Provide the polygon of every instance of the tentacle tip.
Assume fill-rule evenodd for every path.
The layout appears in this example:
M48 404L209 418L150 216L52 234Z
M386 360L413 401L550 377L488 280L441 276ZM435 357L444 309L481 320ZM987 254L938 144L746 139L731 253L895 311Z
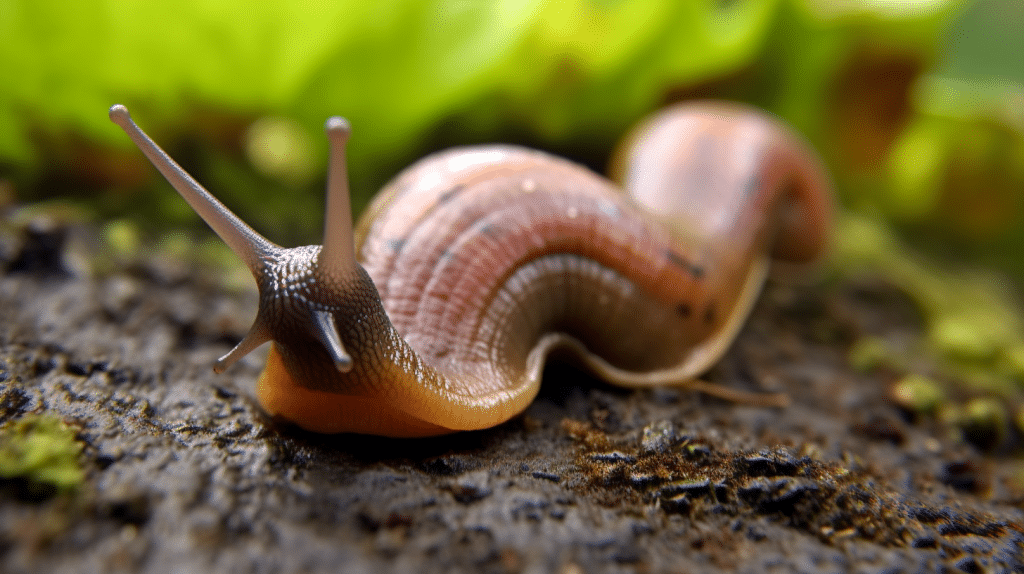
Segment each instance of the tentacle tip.
M236 348L216 360L213 365L213 370L215 374L222 374L241 357L236 354L237 346Z
M325 122L325 130L329 137L342 139L343 141L348 139L351 134L351 125L345 118L338 116L332 116Z
M128 114L128 108L122 103L116 103L111 106L111 111L110 113L112 121L116 118L131 118L131 114Z
M218 375L223 373L230 366L230 362L227 360L227 356L218 359L214 362L213 367L213 372Z
M110 119L115 123L121 124L122 122L131 121L131 117L127 107L121 104L116 104L111 106L108 113Z
M345 355L345 356L337 358L334 361L336 369L341 373L346 373L350 372L353 366L353 362L350 356Z

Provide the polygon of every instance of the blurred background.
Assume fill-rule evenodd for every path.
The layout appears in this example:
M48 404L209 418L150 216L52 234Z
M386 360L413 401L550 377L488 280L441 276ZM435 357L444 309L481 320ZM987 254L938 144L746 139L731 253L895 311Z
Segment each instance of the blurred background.
M107 253L129 254L143 246L223 254L206 229L106 115L111 103L126 103L138 123L188 170L255 228L283 246L319 242L326 156L323 120L338 113L351 120L350 167L357 211L396 172L429 151L453 145L503 140L543 148L603 170L616 140L640 117L669 102L697 97L748 101L783 118L815 144L832 170L844 210L831 263L835 270L872 269L908 293L922 310L929 347L948 363L945 372L999 398L998 415L1024 429L1024 409L1016 406L1024 384L1024 339L1018 302L1024 267L1024 0L965 1L801 0L569 0L414 0L261 2L253 0L120 3L82 0L72 12L61 1L6 0L0 7L0 207L5 227L45 214L94 226ZM914 379L893 391L915 409L936 409L948 387ZM867 340L850 351L865 368L900 363L901 351Z

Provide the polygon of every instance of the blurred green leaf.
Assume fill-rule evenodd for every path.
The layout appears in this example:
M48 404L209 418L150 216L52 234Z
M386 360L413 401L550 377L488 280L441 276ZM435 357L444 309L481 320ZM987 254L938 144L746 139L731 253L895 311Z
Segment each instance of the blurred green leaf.
M352 0L335 3L305 1L271 4L250 0L172 3L144 2L114 5L96 0L84 0L72 11L59 2L13 0L0 9L0 116L0 152L0 162L40 162L39 141L70 133L89 141L125 146L124 140L101 113L114 101L132 105L141 121L159 133L168 125L191 130L197 110L217 110L242 117L269 114L296 117L312 134L328 115L342 113L354 121L354 159L374 161L414 150L439 120L456 113L479 125L512 124L550 142L584 140L597 133L606 140L677 92L748 69L760 59L776 67L793 102L779 108L797 114L822 107L797 104L817 95L866 19L900 41L934 35L948 2L930 2L931 12L909 10L882 18L867 5L848 10L821 9L829 4L806 0L753 0L725 2L578 0L556 4L537 0L387 0L370 5ZM779 58L765 50L782 46L787 57Z

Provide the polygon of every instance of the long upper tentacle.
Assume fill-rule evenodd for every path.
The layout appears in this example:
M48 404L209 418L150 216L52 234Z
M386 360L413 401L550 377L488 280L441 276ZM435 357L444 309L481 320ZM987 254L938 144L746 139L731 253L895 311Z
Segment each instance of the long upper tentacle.
M279 248L250 227L227 208L184 170L135 124L125 106L118 104L111 107L109 111L110 119L124 130L137 146L175 189L248 267L254 275L258 274L261 256Z

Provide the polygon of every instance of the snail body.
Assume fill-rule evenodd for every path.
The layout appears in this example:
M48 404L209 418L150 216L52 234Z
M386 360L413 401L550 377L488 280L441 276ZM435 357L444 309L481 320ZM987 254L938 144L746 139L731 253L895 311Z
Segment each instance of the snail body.
M546 357L554 353L571 356L608 382L628 387L685 383L711 366L728 347L756 299L772 256L799 262L813 259L822 249L828 229L830 203L827 180L813 153L793 134L762 114L736 105L704 104L672 107L642 124L628 139L618 170L629 195L606 179L578 165L542 152L504 145L455 148L426 157L401 173L377 195L353 232L344 163L348 126L337 117L327 121L332 151L323 247L280 248L258 235L187 175L134 125L123 106L111 107L111 115L182 195L251 268L260 291L260 307L249 335L214 366L220 371L264 342L273 341L257 392L263 408L306 429L323 433L352 432L393 436L424 436L491 427L519 414L537 394Z

